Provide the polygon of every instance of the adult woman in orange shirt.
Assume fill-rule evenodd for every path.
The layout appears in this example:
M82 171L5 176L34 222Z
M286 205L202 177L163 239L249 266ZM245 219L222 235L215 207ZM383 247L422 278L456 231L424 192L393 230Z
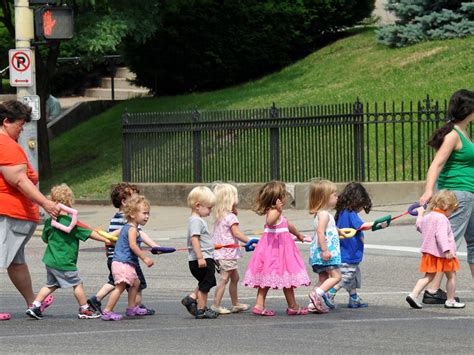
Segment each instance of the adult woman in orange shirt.
M31 304L34 299L31 278L24 254L24 248L34 232L39 221L39 210L38 205L42 206L47 213L54 217L59 213L59 207L40 192L37 186L38 176L28 161L25 153L17 141L23 129L24 123L31 121L31 108L17 101L11 100L0 104L0 246L0 268L6 268L10 279L25 300L27 305ZM7 320L12 316L7 313L0 313L0 320Z

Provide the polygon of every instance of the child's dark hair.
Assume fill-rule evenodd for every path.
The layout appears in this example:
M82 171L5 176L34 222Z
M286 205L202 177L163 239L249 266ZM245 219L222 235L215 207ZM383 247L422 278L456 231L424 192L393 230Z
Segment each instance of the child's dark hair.
M336 206L336 211L335 220L338 221L339 213L346 209L358 212L362 208L367 213L369 213L372 207L372 202L369 195L367 191L363 185L357 182L352 182L345 186L345 187L341 194L338 196L338 200Z
M122 206L122 201L125 200L129 198L134 194L139 194L140 192L137 186L132 184L126 183L117 183L113 188L111 192L111 200L114 207L119 208Z
M452 95L448 106L447 119L447 123L435 131L427 144L437 150L441 147L445 136L452 131L456 123L463 120L468 116L474 112L474 92L464 89L462 89L457 91Z
M259 190L257 196L253 210L259 215L264 215L272 208L276 205L277 200L280 199L284 205L287 199L287 194L286 187L284 183L279 181L271 181L262 186Z

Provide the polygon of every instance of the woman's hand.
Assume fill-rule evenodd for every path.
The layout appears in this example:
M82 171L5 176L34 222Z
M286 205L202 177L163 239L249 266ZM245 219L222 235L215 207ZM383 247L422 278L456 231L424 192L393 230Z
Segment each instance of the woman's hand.
M426 204L431 200L433 193L434 192L430 190L426 190L422 196L420 197L419 202L420 206L424 206Z
M57 203L52 201L48 199L46 199L42 205L43 208L51 217L56 218L59 214L61 210Z

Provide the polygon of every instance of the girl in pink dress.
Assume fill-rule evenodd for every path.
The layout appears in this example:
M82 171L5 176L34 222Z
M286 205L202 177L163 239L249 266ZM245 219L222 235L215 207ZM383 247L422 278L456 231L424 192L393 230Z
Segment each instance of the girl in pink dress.
M243 284L249 287L258 288L256 303L252 309L252 313L263 316L274 316L275 312L265 308L266 296L270 288L283 290L288 306L287 315L304 315L308 313L308 309L297 305L293 288L310 285L310 280L306 270L305 264L298 249L293 240L292 233L302 242L305 237L281 214L287 195L284 182L273 181L266 184L259 190L256 201L255 212L260 215L266 215L266 222L263 235L256 247L248 264Z

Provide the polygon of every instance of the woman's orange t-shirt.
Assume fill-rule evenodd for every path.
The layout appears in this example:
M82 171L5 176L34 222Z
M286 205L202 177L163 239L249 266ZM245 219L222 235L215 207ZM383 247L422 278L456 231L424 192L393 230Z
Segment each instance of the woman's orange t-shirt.
M39 209L37 205L17 189L8 184L0 172L0 215L4 215L13 218L37 222L39 221ZM21 146L10 137L4 134L0 134L0 166L5 166L26 165L28 178L36 185L38 182L38 175L28 161L27 157Z

